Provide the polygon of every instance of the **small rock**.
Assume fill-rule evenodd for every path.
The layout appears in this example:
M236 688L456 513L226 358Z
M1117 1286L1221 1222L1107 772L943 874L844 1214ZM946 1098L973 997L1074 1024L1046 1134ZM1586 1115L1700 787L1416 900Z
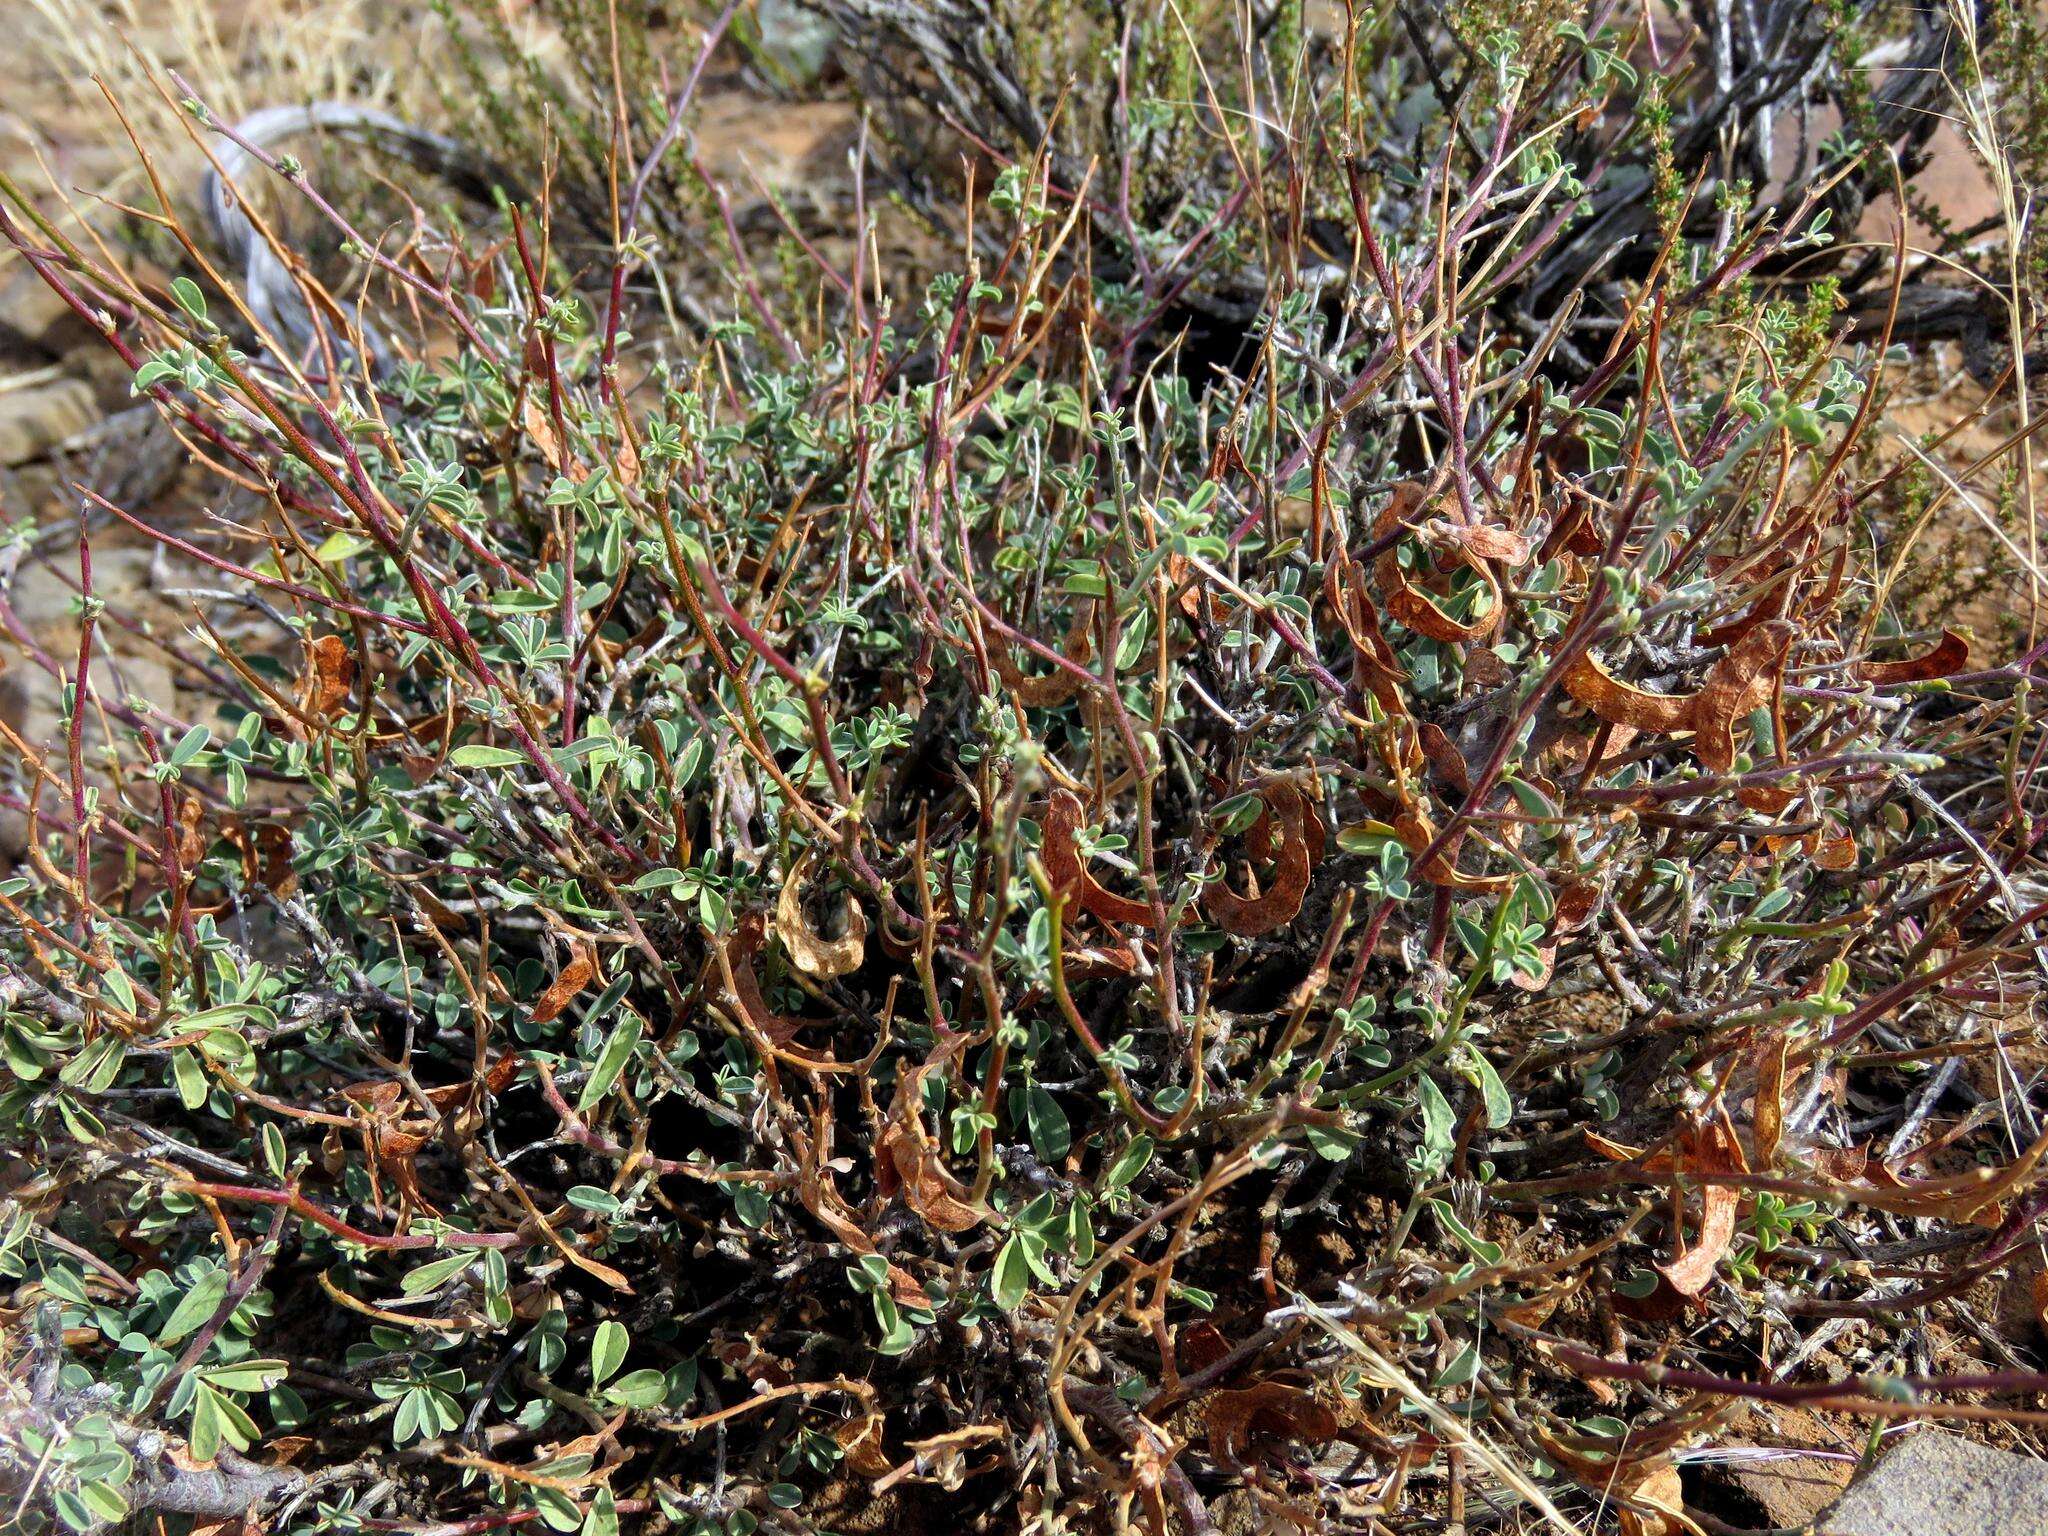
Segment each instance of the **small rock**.
M742 91L709 92L699 101L698 150L712 177L734 189L736 218L741 226L779 224L757 186L785 204L800 219L806 209L828 208L847 179L846 152L858 137L859 113L844 101L769 102Z
M1738 1528L1771 1530L1806 1527L1842 1493L1852 1473L1852 1463L1815 1456L1788 1455L1768 1460L1710 1463L1699 1468L1698 1481L1704 1493L1702 1505Z
M1989 1536L1995 1533L2048 1531L2048 1463L1981 1445L1939 1430L1923 1429L1913 1432L1853 1486L1818 1523L1817 1536Z
M13 868L21 862L27 852L29 841L29 823L27 813L12 806L0 806L0 867Z
M91 326L24 261L15 261L0 277L0 343L15 348L59 354L91 334Z
M838 39L838 28L828 19L794 0L761 0L757 11L761 50L799 83L808 83L821 75Z
M93 389L103 408L115 411L134 404L133 374L121 357L103 338L94 337L67 350L62 356L61 365L67 374L85 380Z
M66 746L63 707L63 682L33 662L21 662L0 673L0 718L30 745L46 753L61 754ZM94 691L103 703L121 705L133 696L174 711L177 704L175 675L167 662L154 655L109 656L104 650L93 659L92 676ZM104 739L97 710L87 718L86 747L97 764L97 750ZM74 655L59 647L52 651L67 679L73 674Z
M101 414L92 388L86 381L73 377L49 377L11 387L12 380L0 381L0 467L11 467L37 460L93 426Z

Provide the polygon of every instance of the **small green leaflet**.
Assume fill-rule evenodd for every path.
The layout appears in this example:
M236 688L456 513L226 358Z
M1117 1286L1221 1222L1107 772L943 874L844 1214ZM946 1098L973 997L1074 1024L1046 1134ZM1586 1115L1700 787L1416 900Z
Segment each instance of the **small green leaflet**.
M579 1113L586 1112L600 1102L616 1083L641 1039L643 1023L637 1014L630 1012L611 1032L600 1051L590 1076L580 1092L577 1103Z
M1068 1118L1052 1094L1033 1079L1026 1086L1026 1118L1031 1141L1039 1157L1050 1164L1063 1159L1071 1148L1071 1130Z
M618 1516L613 1498L608 1488L600 1484L591 1501L588 1512L581 1526L581 1536L618 1536L619 1527Z
M284 1379L288 1371L287 1361L275 1359L250 1359L206 1368L201 1373L205 1382L224 1391L245 1392L251 1393L265 1391Z
M1485 1106L1488 1129L1504 1128L1512 1118L1513 1104L1502 1080L1490 1061L1475 1049L1464 1052L1458 1070L1481 1091Z
M518 766L526 761L525 755L515 750L478 744L472 744L456 748L447 760L456 768L490 768Z
M188 1290L158 1333L156 1343L167 1346L179 1342L195 1331L212 1317L225 1297L229 1287L229 1277L224 1269L216 1267L210 1269Z
M209 1094L209 1085L198 1054L190 1049L179 1047L172 1052L173 1076L181 1103L188 1110L196 1110L206 1102Z
M474 1255L466 1250L431 1261L409 1272L400 1282L400 1289L406 1296L421 1296L434 1291L473 1262Z
M1019 1306L1030 1290L1031 1267L1025 1246L1027 1235L1018 1231L1008 1238L999 1252L992 1275L992 1294L997 1305L1008 1311Z
M207 308L202 291L192 279L181 275L171 279L169 286L172 297L181 309L193 320L203 323L207 320Z
M607 1395L613 1400L634 1408L650 1408L660 1405L667 1396L668 1384L666 1376L660 1371L648 1367L628 1373L617 1380L607 1391Z
M1497 1266L1502 1262L1503 1251L1500 1245L1479 1238L1459 1219L1450 1205L1440 1200L1431 1200L1429 1204L1440 1225L1475 1257L1488 1266Z
M615 1373L625 1357L629 1341L626 1329L618 1321L606 1320L598 1325L593 1337L591 1353L591 1377L593 1386L601 1385Z
M1102 1192L1106 1194L1119 1190L1130 1184L1149 1163L1153 1153L1153 1141L1142 1133L1133 1137L1103 1176Z
M1433 1384L1435 1388L1441 1389L1467 1384L1477 1375L1480 1359L1477 1347L1468 1343L1437 1378Z
M131 980L119 966L112 966L100 976L101 988L123 1011L132 1014L136 1012L137 999Z
M90 1094L97 1094L110 1086L120 1071L125 1041L120 1035L110 1030L81 1051L60 1071L60 1080L65 1084Z
M1447 1163L1454 1146L1455 1115L1443 1093L1426 1074L1419 1079L1418 1098L1422 1122L1422 1147L1423 1161L1432 1168L1440 1168Z

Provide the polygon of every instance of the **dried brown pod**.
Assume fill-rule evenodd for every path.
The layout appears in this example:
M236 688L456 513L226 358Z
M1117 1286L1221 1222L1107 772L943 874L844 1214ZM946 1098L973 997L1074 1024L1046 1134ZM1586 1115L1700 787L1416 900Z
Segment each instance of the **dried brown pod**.
M884 1449L885 1418L881 1413L871 1412L842 1422L832 1433L843 1455L847 1466L859 1475L872 1478L887 1475L895 1465Z
M1374 575L1383 593L1388 614L1417 633L1445 643L1462 643L1482 638L1498 628L1504 612L1499 584L1484 560L1462 542L1454 546L1463 563L1480 577L1487 591L1474 619L1466 623L1449 617L1401 566L1396 549L1389 548L1375 560ZM1373 538L1384 538L1404 524L1413 525L1413 513L1424 503L1425 493L1417 482L1406 482L1396 488L1373 526Z
M1837 873L1846 872L1855 868L1859 857L1857 846L1853 838L1845 835L1817 835L1812 853L1815 863L1821 868Z
M1228 1357L1231 1347L1227 1339L1215 1324L1204 1319L1183 1328L1178 1335L1176 1351L1180 1370L1185 1373L1199 1372Z
M1279 820L1268 812L1264 811L1245 833L1246 848L1254 859L1269 863L1279 857L1285 835ZM1320 865L1326 849L1327 830L1312 798L1307 793L1300 793L1300 786L1291 784L1284 786L1298 793L1302 815L1301 824L1311 869Z
M559 1017L571 1001L598 977L594 951L587 942L577 939L570 959L534 1004L531 1016L535 1023L548 1023Z
M959 1186L945 1167L941 1154L925 1130L921 1115L923 1080L951 1054L954 1047L943 1044L920 1065L904 1073L898 1083L877 1148L877 1187L883 1194L900 1194L905 1203L933 1229L954 1233L968 1231L985 1220L985 1212L960 1195Z
M1693 723L1695 756L1713 773L1727 773L1734 763L1734 725L1767 698L1777 673L1782 671L1794 633L1793 625L1783 620L1770 620L1750 629L1715 663L1694 700Z
M1306 1390L1267 1380L1243 1389L1219 1391L1210 1398L1205 1414L1210 1453L1225 1467L1240 1467L1252 1435L1263 1435L1319 1446L1336 1436L1338 1426L1335 1414Z
M1593 879L1578 878L1567 881L1557 892L1555 899L1555 929L1560 934L1574 931L1585 924L1596 909L1603 893L1599 883Z
M725 946L725 958L731 974L731 994L733 1003L745 1017L748 1024L776 1046L786 1045L806 1023L804 1019L776 1013L767 1003L753 968L753 957L765 940L765 927L760 916L750 914L739 922Z
M1702 1211L1695 1243L1670 1261L1657 1263L1656 1270L1673 1289L1685 1296L1697 1295L1713 1278L1717 1265L1734 1237L1739 1191L1725 1185L1709 1184L1701 1190ZM1682 1155L1674 1162L1677 1170L1717 1174L1746 1172L1748 1167L1738 1140L1723 1119L1716 1116L1692 1134Z
M356 657L340 634L324 634L315 639L309 647L311 668L305 691L309 711L324 717L331 717L343 711L349 704L358 672Z
M1203 891L1203 906L1218 926L1238 936L1257 936L1289 923L1299 911L1307 891L1312 866L1305 799L1294 784L1281 780L1261 791L1266 807L1261 816L1261 825L1271 818L1281 841L1277 852L1271 848L1275 830L1269 827L1258 844L1270 853L1275 868L1271 886L1247 896L1231 890L1224 877L1212 882Z
M1592 711L1603 722L1640 731L1667 733L1689 729L1692 720L1694 695L1661 695L1638 689L1617 680L1588 652L1580 655L1565 671L1560 682L1566 693Z
M1533 553L1533 547L1526 537L1508 529L1484 524L1469 526L1436 519L1426 526L1427 537L1459 548L1467 555L1478 559L1497 560L1514 568L1527 563Z
M1469 794L1472 786L1469 765L1447 733L1433 722L1423 722L1417 730L1423 752L1431 767L1442 781L1461 796Z
M263 821L252 828L244 817L223 818L221 829L222 839L238 850L245 880L288 898L297 890L298 878L293 866L294 843L290 828L277 821Z
M1774 1164L1783 1132L1783 1105L1788 1037L1779 1033L1762 1042L1757 1051L1758 1077L1754 1100L1752 1141L1757 1164L1767 1170Z
M1967 637L1952 629L1944 628L1940 641L1930 650L1918 656L1890 662L1863 662L1857 666L1857 676L1863 681L1878 685L1891 685L1940 679L1961 671L1968 663L1970 648Z
M1630 1463L1612 1481L1614 1495L1648 1508L1639 1510L1624 1502L1616 1511L1622 1536L1678 1536L1693 1526L1685 1513L1685 1498L1678 1467L1667 1458Z
M813 930L803 913L802 890L804 880L815 859L813 850L806 850L793 864L778 896L774 931L795 968L814 979L832 979L858 970L864 961L867 924L864 913L851 892L844 893L842 931L838 938L825 939Z
M998 674L1026 707L1052 707L1069 701L1084 685L1082 680L1061 667L1037 676L1026 676L1000 647L992 649L991 660ZM1085 665L1094 655L1093 625L1096 603L1091 599L1077 604L1061 651L1066 658L1077 665Z
M1455 865L1464 836L1461 830L1448 840L1443 848L1425 858L1438 835L1434 822L1418 805L1413 805L1394 816L1391 827L1405 849L1417 861L1413 872L1427 883L1464 891L1497 891L1512 883L1512 878L1505 875L1470 875L1458 869Z
M1392 724L1378 750L1396 774L1412 773L1421 763L1421 751L1402 686L1409 680L1382 630L1378 614L1365 590L1360 567L1342 550L1326 566L1321 592L1353 646L1353 687L1372 698Z
M1070 791L1055 788L1049 799L1043 825L1043 860L1050 884L1065 900L1109 924L1149 925L1154 917L1148 905L1109 892L1088 872L1078 850L1078 833L1085 823L1082 802Z

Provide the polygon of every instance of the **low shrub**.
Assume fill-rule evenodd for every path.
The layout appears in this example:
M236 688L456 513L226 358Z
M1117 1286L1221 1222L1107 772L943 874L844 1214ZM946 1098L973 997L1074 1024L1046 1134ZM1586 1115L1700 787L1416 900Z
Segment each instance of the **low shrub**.
M1196 359L1160 321L1189 248L1130 285L1092 279L1091 253L1120 223L1101 172L1060 194L1047 159L1010 166L975 210L975 255L907 301L828 269L806 311L739 277L703 340L638 337L619 284L571 285L541 205L469 234L417 227L397 254L345 227L361 280L346 306L302 279L319 346L273 346L229 284L141 285L17 201L0 228L121 353L220 491L218 527L180 531L82 490L77 656L30 655L70 689L61 751L18 740L29 858L5 886L6 1269L23 1322L0 1442L22 1514L90 1532L147 1512L295 1529L815 1530L938 1520L1008 1529L1355 1527L1367 1513L1564 1523L1618 1507L1640 1532L1677 1498L1673 1455L1749 1398L1898 1415L2040 1379L1925 1380L1899 1333L1829 1365L1838 1320L1926 1317L2033 1240L2040 1138L2025 1094L1923 1136L1939 1095L1998 1056L2038 982L2036 648L2002 662L1891 601L1915 533L1873 432L1899 358L1882 319L1843 342L1827 289L1786 276L1831 245L1819 184L1769 218L1728 197L1702 230L1679 184L1629 284L1514 329L1501 310L1598 195L1548 137L1568 114L1592 122L1629 67L1617 40L1564 31L1533 81L1508 46L1475 54L1486 102L1405 185L1327 124L1311 172L1250 160L1239 248L1289 228L1291 188L1339 189L1347 269L1317 284L1277 261L1233 350ZM121 619L94 591L94 544L142 535L210 574L186 663L216 697L196 719L92 683ZM228 643L204 616L230 604L261 618L265 639ZM253 151L302 196L318 196L295 161Z

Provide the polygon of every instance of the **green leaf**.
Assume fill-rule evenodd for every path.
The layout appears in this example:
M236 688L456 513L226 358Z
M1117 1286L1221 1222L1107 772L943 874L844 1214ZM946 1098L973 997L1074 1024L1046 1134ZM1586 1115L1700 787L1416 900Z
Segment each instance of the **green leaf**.
M251 1359L206 1368L200 1374L206 1383L223 1391L246 1392L266 1392L284 1378L288 1371L287 1361L274 1359Z
M421 1296L434 1291L474 1262L474 1254L465 1250L431 1261L412 1270L400 1280L400 1290L407 1296Z
M637 1014L630 1012L611 1032L602 1046L593 1068L578 1097L577 1106L579 1113L586 1112L601 1102L617 1081L631 1057L642 1035L643 1023Z
M544 1524L557 1533L577 1532L583 1518L582 1513L566 1493L561 1490L536 1486L529 1490Z
M1211 818L1223 836L1236 835L1249 829L1264 809L1264 798L1255 791L1233 796L1212 809Z
M156 1343L166 1346L177 1343L196 1331L211 1318L226 1296L229 1288L229 1277L224 1269L216 1267L210 1269L187 1291L157 1334Z
M1083 1196L1076 1199L1069 1208L1067 1222L1067 1247L1076 1265L1086 1266L1093 1261L1096 1246L1090 1202Z
M1481 1239L1462 1222L1449 1204L1440 1200L1431 1200L1429 1204L1439 1223L1476 1258L1490 1267L1502 1263L1503 1251L1500 1245Z
M137 1000L132 981L117 964L101 974L100 983L103 990L110 999L125 1012L132 1014L136 1012Z
M83 1049L60 1071L60 1081L89 1094L99 1093L111 1085L120 1070L125 1043L120 1035L110 1030Z
M618 1536L619 1525L617 1511L610 1491L600 1484L592 1498L588 1512L581 1526L581 1536Z
M136 371L132 387L133 393L140 394L167 379L176 379L180 371L175 364L163 357L154 357L143 363Z
M171 295L180 308L192 319L204 323L207 318L207 308L202 291L192 279L181 275L171 279L169 286Z
M690 871L670 867L651 870L634 881L625 889L636 892L648 892L668 889L690 878Z
M615 1374L627 1351L629 1339L626 1329L615 1320L607 1320L599 1324L594 1334L591 1350L591 1378L593 1386L601 1385Z
M459 768L489 768L517 766L527 761L524 754L515 750L478 744L472 744L456 748L450 755L448 760L452 766Z
M197 1110L208 1100L209 1084L198 1054L190 1049L179 1047L172 1052L172 1072L180 1100L186 1110Z
M101 1521L118 1522L128 1514L129 1505L117 1489L105 1482L93 1481L80 1484L77 1490L78 1496Z
M219 1411L220 1397L202 1389L197 1395L189 1437L189 1447L193 1455L201 1461L210 1461L218 1453L222 1438Z
M1422 1165L1433 1172L1445 1166L1455 1145L1454 1136L1455 1117L1450 1104L1442 1092L1428 1076L1419 1078L1418 1101L1422 1124Z
M1034 1080L1026 1085L1026 1116L1028 1129L1034 1148L1042 1160L1052 1163L1063 1159L1071 1148L1071 1128L1067 1116L1051 1093Z
M1313 1150L1326 1161L1341 1163L1347 1160L1360 1144L1361 1138L1355 1133L1342 1128L1311 1125L1305 1128L1306 1139Z
M1487 1058L1476 1050L1465 1052L1461 1068L1464 1075L1480 1089L1485 1106L1486 1122L1489 1129L1499 1129L1508 1125L1513 1113L1513 1103L1498 1072Z
M996 1303L1006 1311L1015 1310L1029 1293L1032 1267L1026 1248L1024 1233L1015 1233L1007 1240L999 1252L992 1275L992 1295Z
M607 1389L607 1395L612 1399L627 1406L638 1408L650 1408L658 1406L665 1400L667 1393L667 1378L663 1372L648 1367L628 1373L620 1378Z
M93 1513L83 1500L81 1493L61 1489L53 1491L51 1497L52 1503L64 1523L74 1530L82 1532L90 1530L96 1521Z
M1153 1154L1153 1141L1142 1133L1133 1137L1103 1176L1102 1189L1104 1193L1114 1192L1130 1184L1149 1163Z
M262 1146L266 1165L272 1174L282 1182L286 1177L289 1159L287 1146L282 1131L275 1123L266 1122L262 1128Z
M1477 1374L1480 1362L1477 1346L1468 1343L1436 1379L1433 1385L1437 1388L1455 1387L1469 1383Z
M371 540L347 530L338 530L327 537L313 552L315 560L326 563L342 561L373 547Z
M755 1184L735 1184L731 1190L737 1217L749 1228L758 1229L766 1225L773 1211L772 1201L767 1193Z
M416 1388L406 1391L400 1399L392 1419L391 1432L394 1444L401 1446L418 1437L421 1431L422 1416L425 1411L425 1394Z
M221 1418L221 1439L237 1450L248 1450L262 1433L256 1426L256 1422L236 1400L217 1393L201 1381L201 1395L212 1397Z

